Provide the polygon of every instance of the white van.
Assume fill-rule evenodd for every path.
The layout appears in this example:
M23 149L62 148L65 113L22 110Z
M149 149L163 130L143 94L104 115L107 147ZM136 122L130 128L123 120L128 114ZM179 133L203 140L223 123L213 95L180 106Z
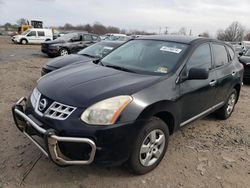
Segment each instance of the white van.
M40 44L44 42L45 41L49 41L53 40L53 34L52 29L43 29L33 28L25 31L21 34L20 35L16 35L12 37L12 41L15 43L26 44L30 43L31 44Z

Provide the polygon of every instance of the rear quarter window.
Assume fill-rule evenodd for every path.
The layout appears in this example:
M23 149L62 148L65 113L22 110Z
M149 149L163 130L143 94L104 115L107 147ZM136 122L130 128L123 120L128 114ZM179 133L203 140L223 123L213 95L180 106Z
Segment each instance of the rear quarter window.
M231 47L227 46L228 51L230 56L230 59L233 60L235 56L235 52L234 51Z
M92 39L91 35L83 35L84 42L85 41L92 41Z

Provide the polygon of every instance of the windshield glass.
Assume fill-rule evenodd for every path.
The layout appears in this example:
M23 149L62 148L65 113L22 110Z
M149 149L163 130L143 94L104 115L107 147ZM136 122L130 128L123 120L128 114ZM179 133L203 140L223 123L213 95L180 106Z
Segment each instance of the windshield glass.
M29 30L27 30L23 32L22 31L21 35L25 35L31 31Z
M172 70L177 63L180 58L187 48L187 45L173 42L160 41L152 40L133 40L126 43L102 59L102 64L105 66L110 66L121 67L127 70L130 70L134 72L140 72L157 74L166 74L172 71Z
M78 33L67 33L69 34L64 34L64 35L56 39L56 40L60 40L69 41L70 39L77 38L78 37Z
M246 56L250 56L250 48L249 48L244 55Z
M83 55L93 56L94 57L101 58L105 56L109 53L115 48L107 44L103 43L97 43L95 44L90 46L84 49L79 52L78 53L78 54Z

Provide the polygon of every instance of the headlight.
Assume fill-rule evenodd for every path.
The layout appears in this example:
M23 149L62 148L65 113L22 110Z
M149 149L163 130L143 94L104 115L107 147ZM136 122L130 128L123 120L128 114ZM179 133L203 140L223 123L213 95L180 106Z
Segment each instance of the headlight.
M121 113L124 109L133 99L131 96L116 96L118 97L113 97L99 102L91 106L84 111L81 116L81 120L89 124L102 125L109 125L114 124Z
M39 99L41 94L37 89L38 88L35 88L32 93L30 97L30 100L33 107L34 109L36 106L36 104L38 100Z

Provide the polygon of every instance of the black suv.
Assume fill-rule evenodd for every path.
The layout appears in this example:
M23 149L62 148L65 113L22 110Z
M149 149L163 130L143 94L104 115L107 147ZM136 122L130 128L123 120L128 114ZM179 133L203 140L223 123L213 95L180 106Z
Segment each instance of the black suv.
M17 128L36 144L40 150L54 162L59 165L83 165L92 163L113 164L119 164L127 162L135 173L142 174L149 172L157 166L163 158L167 148L170 134L174 133L179 128L197 119L214 112L219 119L227 119L233 111L241 90L243 67L238 61L233 49L225 43L211 39L174 36L146 36L129 41L110 53L97 64L91 62L60 69L51 74L46 75L40 79L29 98L21 98L13 107L13 115ZM40 135L44 140L45 148L36 141L33 135Z
M92 44L101 40L99 36L94 34L77 32L73 32L75 33L69 33L62 36L52 41L47 41L41 44L41 51L51 57L69 55L67 54L76 53L88 46Z
M244 77L243 75L244 82L249 83L250 83L250 48L244 53L239 54L242 55L239 58L240 64L241 62L244 67Z

